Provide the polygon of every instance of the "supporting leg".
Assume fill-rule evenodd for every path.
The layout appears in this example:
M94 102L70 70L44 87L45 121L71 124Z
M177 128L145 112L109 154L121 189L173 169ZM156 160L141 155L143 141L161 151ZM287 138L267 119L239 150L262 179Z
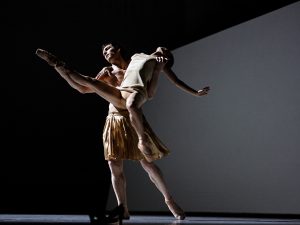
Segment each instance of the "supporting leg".
M110 160L108 162L111 173L111 177L112 185L117 201L118 205L121 205L121 203L124 207L124 213L123 217L126 219L127 217L128 219L130 215L129 214L127 203L126 186L126 180L123 168L123 161L121 160Z
M165 202L172 213L176 219L182 220L185 219L185 215L184 211L180 208L174 200L169 191L166 184L162 173L158 166L157 166L153 163L154 162L150 163L145 160L141 160L140 162L145 171L147 172L149 176L151 181L155 184L158 189L162 194L164 196Z

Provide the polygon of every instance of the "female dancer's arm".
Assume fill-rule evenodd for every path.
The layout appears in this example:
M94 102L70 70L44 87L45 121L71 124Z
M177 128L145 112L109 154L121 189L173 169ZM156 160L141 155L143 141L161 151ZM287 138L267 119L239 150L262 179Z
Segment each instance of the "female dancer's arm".
M186 92L195 96L202 96L208 94L208 92L210 89L211 88L207 86L202 89L198 90L196 90L192 88L185 83L177 77L173 70L169 67L167 66L165 66L163 70L164 73L166 74L167 78L179 88Z

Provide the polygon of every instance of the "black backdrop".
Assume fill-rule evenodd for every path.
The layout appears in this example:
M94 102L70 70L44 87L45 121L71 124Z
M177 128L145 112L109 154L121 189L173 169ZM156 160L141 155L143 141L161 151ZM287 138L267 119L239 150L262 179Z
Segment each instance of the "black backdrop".
M40 2L30 6L25 3L11 3L6 18L8 32L13 32L13 37L7 39L8 43L13 39L14 43L9 48L14 50L14 56L8 60L5 81L5 98L7 102L7 114L3 122L5 135L3 140L6 144L2 146L1 195L1 212L30 213L86 213L97 207L105 205L110 183L110 176L106 161L104 161L101 135L108 108L108 103L94 95L81 95L73 89L50 67L35 55L35 49L44 48L60 56L74 68L85 74L94 76L104 64L100 54L100 42L96 41L96 29L83 27L87 26L96 27L96 23L84 18L89 12L83 12L83 20L79 19L76 14L81 12L81 6L76 4L67 4L48 2Z

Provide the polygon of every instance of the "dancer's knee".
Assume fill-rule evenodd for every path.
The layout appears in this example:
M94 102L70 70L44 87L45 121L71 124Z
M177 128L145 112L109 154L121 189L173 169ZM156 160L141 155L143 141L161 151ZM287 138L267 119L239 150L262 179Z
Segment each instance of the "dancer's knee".
M131 113L133 113L137 112L138 108L135 102L131 101L126 101L126 109Z
M141 164L144 170L148 173L152 173L155 169L155 164L152 162L148 162L148 161L144 159L140 161Z
M118 161L111 160L109 161L108 162L111 173L114 177L119 177L123 176L123 167L122 163Z
M131 112L137 111L139 110L141 106L145 103L146 100L144 96L141 94L137 92L133 92L133 93L129 95L129 96L126 100L126 107L128 111L133 111Z

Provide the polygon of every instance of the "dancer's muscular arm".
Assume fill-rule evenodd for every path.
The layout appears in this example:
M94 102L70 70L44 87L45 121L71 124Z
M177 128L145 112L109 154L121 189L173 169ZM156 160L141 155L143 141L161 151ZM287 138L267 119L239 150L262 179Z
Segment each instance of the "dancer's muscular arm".
M118 86L118 82L119 82L117 78L113 73L113 69L112 66L107 66L109 67L104 67L97 75L95 78L98 80L100 80L110 85L115 87Z

